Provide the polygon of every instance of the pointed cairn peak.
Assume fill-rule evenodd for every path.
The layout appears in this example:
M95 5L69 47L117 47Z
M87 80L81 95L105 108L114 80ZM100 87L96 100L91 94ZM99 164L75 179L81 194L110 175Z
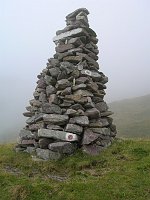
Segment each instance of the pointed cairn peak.
M52 39L57 44L55 48L56 52L53 58L49 58L47 65L37 77L38 78L37 85L33 94L33 99L29 101L29 106L26 107L27 112L22 114L29 119L26 120L26 126L20 131L16 151L21 151L36 154L38 158L41 158L45 160L52 159L59 159L74 153L79 148L84 152L91 155L97 155L105 148L111 144L116 134L116 128L113 124L113 119L109 116L113 113L108 110L108 106L104 100L106 86L104 85L108 82L108 78L103 73L99 71L98 56L99 51L97 44L98 40L96 34L89 26L87 15L90 13L86 8L80 8L66 16L66 27L63 29L56 32L56 36Z

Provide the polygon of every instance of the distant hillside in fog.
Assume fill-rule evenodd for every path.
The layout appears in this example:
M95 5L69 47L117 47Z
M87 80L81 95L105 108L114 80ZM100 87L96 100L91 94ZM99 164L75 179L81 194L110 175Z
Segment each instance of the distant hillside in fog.
M123 100L114 102L109 104L110 110L112 110L114 113L113 117L114 119L115 124L116 123L118 131L118 136L129 137L150 137L150 93L149 95L128 99Z

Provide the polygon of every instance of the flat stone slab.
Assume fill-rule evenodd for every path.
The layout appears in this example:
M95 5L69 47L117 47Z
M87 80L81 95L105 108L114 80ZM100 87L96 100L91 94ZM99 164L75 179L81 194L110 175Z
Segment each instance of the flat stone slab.
M93 132L104 135L110 135L111 133L111 132L110 128L90 128Z
M86 143L86 145L91 143L99 138L99 134L95 133L91 130L90 129L86 129L84 132L82 141L82 145L85 145Z
M69 37L73 37L78 36L84 35L82 36L87 35L88 36L89 35L87 31L83 28L79 28L75 29L68 31L64 33L62 33L54 37L53 40L55 42L60 40L65 39Z
M92 77L94 81L100 81L101 77L102 77L99 73L95 71L91 71L86 69L84 69L81 71L81 75L86 75Z
M74 153L74 152L76 149L76 145L72 143L68 142L57 142L49 144L49 146L48 146L51 151L58 152L62 154L70 154Z
M74 133L80 135L81 135L83 131L83 127L75 124L67 124L66 129L65 127L65 131Z
M69 123L72 124L77 124L83 126L87 126L89 124L89 120L87 116L75 116L77 117L70 118Z
M36 151L38 157L44 160L57 160L61 158L62 156L60 153L51 151L52 150L47 149L43 149L37 148Z
M38 132L38 137L50 138L59 140L72 142L74 141L78 141L79 139L77 135L75 134L63 131L54 130L44 129L39 129Z
M69 118L68 115L64 115L54 114L44 114L43 117L44 122L50 124L61 125L65 125L68 121Z
M28 130L22 129L21 131L20 129L19 137L23 139L29 139L34 137L32 136L34 136L32 132Z

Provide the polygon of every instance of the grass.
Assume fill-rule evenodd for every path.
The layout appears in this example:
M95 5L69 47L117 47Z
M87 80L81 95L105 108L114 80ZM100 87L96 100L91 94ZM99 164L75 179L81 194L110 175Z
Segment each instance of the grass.
M23 153L14 153L13 148L14 144L0 145L0 200L49 200L47 199L56 200L130 200L150 200L150 140L117 140L107 149L101 153L101 155L93 157L86 155L79 151L74 155L59 161L38 162L32 161L30 155Z

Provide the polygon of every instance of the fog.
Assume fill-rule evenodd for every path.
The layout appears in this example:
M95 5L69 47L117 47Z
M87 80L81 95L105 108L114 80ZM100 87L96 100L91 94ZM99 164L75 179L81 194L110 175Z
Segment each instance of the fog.
M90 27L96 31L99 42L98 44L100 52L99 57L100 70L110 78L107 87L105 100L109 102L121 99L144 95L150 93L149 79L150 71L150 36L150 1L148 0L90 0L43 0L4 0L0 0L0 22L1 26L0 35L0 90L1 94L0 99L0 140L3 141L9 137L14 139L25 122L25 117L22 116L22 112L24 112L29 100L32 99L32 95L35 88L37 79L36 77L46 66L47 59L54 56L54 46L52 39L55 35L56 31L65 27L65 16L69 13L80 7L86 7L90 12L89 19Z

